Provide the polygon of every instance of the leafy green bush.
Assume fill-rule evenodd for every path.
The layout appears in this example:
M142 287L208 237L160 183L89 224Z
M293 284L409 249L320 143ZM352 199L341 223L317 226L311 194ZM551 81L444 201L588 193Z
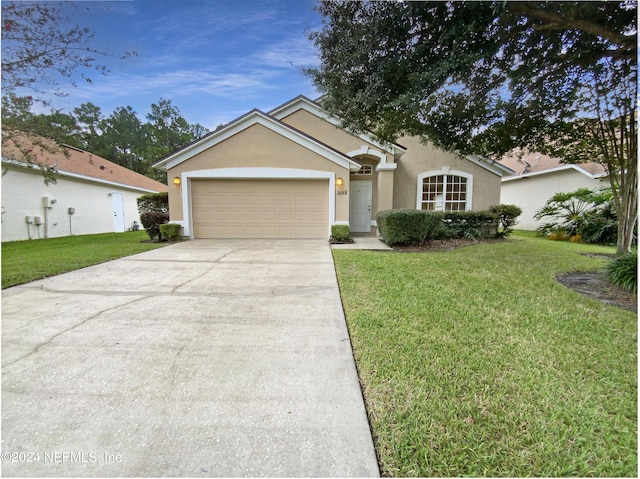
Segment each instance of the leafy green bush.
M607 269L607 278L614 284L624 289L637 292L637 251L623 255L617 258L608 264Z
M168 193L153 193L141 196L137 200L138 210L140 214L140 220L147 233L152 240L156 237L159 241L162 237L160 229L160 225L167 223L169 221L168 206Z
M350 236L350 229L349 225L340 224L336 224L331 226L331 237L337 241L347 241Z
M489 211L473 212L439 212L405 209L387 210L377 213L376 218L380 234L387 245L414 245L436 239L461 238L483 238L496 235L498 226L498 214Z
M448 229L444 223L444 216L442 212L424 211L427 231L424 241L448 239L452 237L452 233L450 229Z
M137 198L138 211L141 213L149 211L158 211L168 213L168 192L163 192L161 193L153 193L144 195Z
M451 236L457 238L465 238L476 239L489 237L497 235L498 223L498 214L487 211L483 211L475 212L470 211L466 212L444 212L443 219L444 224L450 231Z
M506 237L510 235L513 230L513 226L517 223L517 217L522 214L522 209L516 205L498 204L500 205L494 205L490 207L490 211L498 215L499 227L497 236Z
M167 223L159 225L159 229L161 237L168 240L174 239L178 237L181 229L181 225L173 223Z
M376 219L379 231L385 243L389 246L419 244L424 242L429 230L429 225L428 212L420 210L404 209L379 211L376 215Z
M159 241L162 237L160 229L160 225L167 223L169 220L169 214L165 212L157 211L145 211L140 214L140 219L142 224L150 238L151 239L157 238Z

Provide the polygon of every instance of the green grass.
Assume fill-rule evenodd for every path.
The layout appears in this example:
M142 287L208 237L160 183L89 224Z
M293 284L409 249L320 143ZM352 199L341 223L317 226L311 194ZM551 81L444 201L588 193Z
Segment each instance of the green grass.
M397 253L344 250L333 250L343 302L381 468L384 476L637 476L637 315L579 295L555 281L555 273L604 268L605 261L583 256L581 252L614 253L612 248L547 241L527 234L518 234L503 243L474 246L444 253Z
M25 241L2 242L2 289L100 263L164 246L168 243L147 243L148 237L145 231L73 236Z

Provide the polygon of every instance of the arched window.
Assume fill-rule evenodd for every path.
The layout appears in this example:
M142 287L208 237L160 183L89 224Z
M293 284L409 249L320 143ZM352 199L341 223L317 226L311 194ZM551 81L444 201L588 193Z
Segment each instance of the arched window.
M472 187L473 177L468 173L457 171L445 167L438 171L433 171L424 173L418 176L417 203L417 209L433 211L466 211L471 209L472 205Z

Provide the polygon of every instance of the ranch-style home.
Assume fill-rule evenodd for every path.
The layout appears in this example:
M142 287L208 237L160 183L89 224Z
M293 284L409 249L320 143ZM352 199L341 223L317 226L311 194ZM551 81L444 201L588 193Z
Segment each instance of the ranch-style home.
M404 208L447 211L484 210L500 201L501 176L512 171L490 159L438 150L414 137L403 137L393 144L382 142L368 134L353 134L340 127L340 121L323 110L320 103L299 96L267 113L255 109L183 148L157 161L154 166L166 169L168 174L170 221L182 225L184 235L193 238L328 238L333 224L348 224L352 233L376 233L375 214L381 210Z
M2 143L2 241L24 240L86 234L117 232L141 228L136 199L145 194L168 191L166 185L93 154L70 146L58 145L50 140L16 135ZM56 167L57 179L55 184L45 184L41 166Z

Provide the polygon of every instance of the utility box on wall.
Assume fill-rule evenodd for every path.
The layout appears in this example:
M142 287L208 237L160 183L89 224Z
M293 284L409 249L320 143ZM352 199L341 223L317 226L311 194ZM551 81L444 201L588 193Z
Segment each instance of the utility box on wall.
M46 208L52 208L57 202L58 201L54 198L48 197L49 196L45 196L42 198L43 202L43 206Z

